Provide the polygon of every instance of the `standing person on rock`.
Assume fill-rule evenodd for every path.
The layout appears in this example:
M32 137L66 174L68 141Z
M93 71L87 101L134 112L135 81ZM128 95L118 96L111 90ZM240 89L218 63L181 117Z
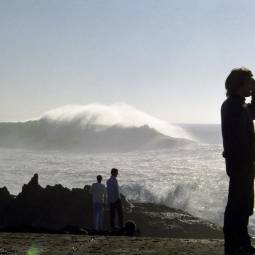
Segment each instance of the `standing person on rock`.
M110 223L111 227L113 230L116 229L115 223L116 213L117 211L118 215L118 222L119 228L123 228L123 216L122 205L120 197L119 187L117 179L118 173L118 169L114 168L112 169L111 170L111 176L107 181L107 189L108 199L110 207Z
M93 219L94 227L96 231L102 231L103 229L103 209L104 205L106 202L106 198L107 194L106 190L105 185L101 183L102 179L102 177L103 176L99 175L97 177L97 183L93 183L91 187L90 192L92 196L93 202Z
M254 161L255 157L254 152L255 138L253 120L255 117L255 83L250 70L243 68L232 70L226 80L225 85L227 92L227 98L223 103L221 109L221 118L223 142L224 151L223 155L226 165L226 171L229 178L229 194L224 216L224 227L223 227L225 242L225 255L240 254L255 254L255 248L251 246L250 237L248 233L248 228L249 216L253 215L254 199ZM252 95L252 99L250 104L245 104L245 98Z

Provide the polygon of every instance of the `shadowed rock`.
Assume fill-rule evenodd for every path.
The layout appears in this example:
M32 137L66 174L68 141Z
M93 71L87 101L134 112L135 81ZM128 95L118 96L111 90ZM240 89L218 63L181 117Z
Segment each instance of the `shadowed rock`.
M130 233L136 229L140 229L136 233L140 232L142 236L174 237L179 238L217 238L222 237L221 229L212 223L200 220L180 210L169 208L165 206L148 203L130 203L122 196L124 219L129 221L128 228L113 233L106 231L97 233L92 230L92 199L89 192L90 186L86 186L82 189L78 188L69 189L59 184L52 186L41 187L38 182L38 176L36 173L28 183L22 186L22 192L15 197L9 193L6 187L0 188L0 231L29 232L60 233L87 234L85 233L112 235L131 235ZM104 213L105 228L110 229L108 221L109 215L108 207Z

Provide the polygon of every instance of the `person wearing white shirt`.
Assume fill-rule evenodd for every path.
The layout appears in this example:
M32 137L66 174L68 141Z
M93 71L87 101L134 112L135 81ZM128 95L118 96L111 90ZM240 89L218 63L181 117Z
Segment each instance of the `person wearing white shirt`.
M123 226L123 218L122 205L120 197L119 187L117 179L118 171L118 169L114 168L111 171L111 176L107 181L107 188L108 200L110 207L110 224L112 229L116 229L115 224L116 210L118 214L118 223L119 228L122 228Z
M102 179L102 177L103 176L99 175L97 177L97 183L93 183L91 187L90 192L92 196L93 204L93 221L95 230L100 231L104 230L103 229L103 205L104 205L106 201L106 197L107 193L106 190L105 185L101 183Z

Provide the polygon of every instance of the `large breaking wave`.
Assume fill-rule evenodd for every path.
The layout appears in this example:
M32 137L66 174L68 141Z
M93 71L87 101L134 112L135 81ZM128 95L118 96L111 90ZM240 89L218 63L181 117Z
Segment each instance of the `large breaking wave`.
M21 123L0 123L0 147L15 148L21 148L47 150L76 150L86 152L124 152L138 150L147 150L172 149L193 143L187 133L180 127L175 126L156 118L125 104L115 104L110 106L95 104L89 105L68 105L54 109L43 114L39 119Z
M176 126L152 116L129 105L124 103L116 103L111 105L94 104L84 105L68 105L57 108L49 111L45 113L41 116L41 119L45 119L49 121L72 122L76 123L79 122L81 126L85 127L89 125L110 126L131 127L140 127L146 125L150 127L167 136L178 138L183 138L187 139L192 140L192 138L183 128Z

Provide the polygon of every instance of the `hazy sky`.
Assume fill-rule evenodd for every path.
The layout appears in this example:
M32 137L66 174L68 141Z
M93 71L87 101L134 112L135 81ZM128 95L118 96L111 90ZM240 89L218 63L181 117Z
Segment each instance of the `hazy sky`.
M1 88L0 99L0 121L9 121L24 120L37 117L47 110L67 104L79 104L83 105L92 103L111 104L117 102L124 102L150 114L170 122L193 123L220 123L220 106L225 97L224 81L231 68L245 66L255 71L255 38L254 34L255 14L255 0L226 1L218 0L99 0L0 0L0 84Z

